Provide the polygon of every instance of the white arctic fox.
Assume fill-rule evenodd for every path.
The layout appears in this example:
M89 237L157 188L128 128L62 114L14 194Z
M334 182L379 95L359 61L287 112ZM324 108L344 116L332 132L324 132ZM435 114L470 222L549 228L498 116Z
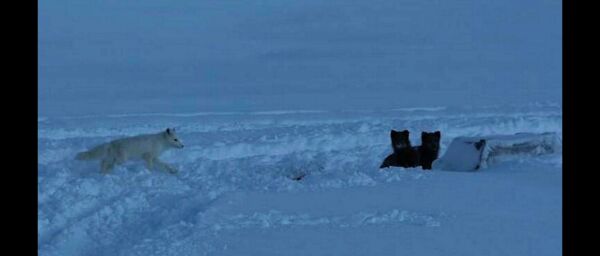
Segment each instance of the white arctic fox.
M177 137L174 129L169 128L164 131L154 134L147 134L124 138L111 141L97 146L88 151L79 153L76 155L75 159L80 160L101 160L101 169L102 173L107 173L112 170L115 164L121 164L128 160L140 159L145 161L146 166L150 171L156 166L171 173L176 173L177 169L161 161L157 158L165 151L172 148L183 148L184 146Z

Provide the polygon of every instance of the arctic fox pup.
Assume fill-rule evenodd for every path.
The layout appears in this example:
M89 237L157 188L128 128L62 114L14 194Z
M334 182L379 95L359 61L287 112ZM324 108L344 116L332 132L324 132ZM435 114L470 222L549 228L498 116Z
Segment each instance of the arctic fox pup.
M144 160L147 169L152 170L156 167L171 173L177 173L177 169L161 161L157 158L165 151L172 148L183 148L184 146L175 133L175 130L169 128L159 133L151 134L146 134L130 137L114 140L97 146L88 151L82 152L76 155L75 159L80 160L101 160L100 165L102 173L108 173L114 168L115 164L122 164L126 161L139 159Z

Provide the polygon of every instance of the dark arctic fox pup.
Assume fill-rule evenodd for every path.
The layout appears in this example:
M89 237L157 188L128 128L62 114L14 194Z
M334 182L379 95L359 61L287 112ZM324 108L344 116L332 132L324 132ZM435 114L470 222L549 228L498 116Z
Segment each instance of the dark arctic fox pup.
M436 131L431 133L425 132L421 132L421 145L412 148L418 152L419 165L422 166L422 169L429 170L432 168L432 162L438 158L441 135L440 131Z
M418 166L419 162L419 155L417 150L412 147L409 138L409 130L404 130L399 132L391 129L390 135L392 144L393 153L389 155L385 158L383 162L380 166L380 168L386 168L392 166L405 167L413 167Z

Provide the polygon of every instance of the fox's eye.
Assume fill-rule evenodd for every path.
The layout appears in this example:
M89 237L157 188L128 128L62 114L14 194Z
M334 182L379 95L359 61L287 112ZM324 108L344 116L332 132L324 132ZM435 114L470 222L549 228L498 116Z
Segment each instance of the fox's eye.
M175 139L173 140L177 142L178 140L179 139Z

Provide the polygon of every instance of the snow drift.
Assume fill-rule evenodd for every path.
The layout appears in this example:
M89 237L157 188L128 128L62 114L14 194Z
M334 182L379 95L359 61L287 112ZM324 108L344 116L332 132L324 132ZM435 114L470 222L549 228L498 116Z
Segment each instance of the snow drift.
M562 152L562 141L555 132L547 132L545 133L517 133L513 135L498 135L467 137L458 137L453 140L443 157L437 160L433 164L433 168L438 169L462 171L478 170L503 159L520 156L525 156L538 155Z

